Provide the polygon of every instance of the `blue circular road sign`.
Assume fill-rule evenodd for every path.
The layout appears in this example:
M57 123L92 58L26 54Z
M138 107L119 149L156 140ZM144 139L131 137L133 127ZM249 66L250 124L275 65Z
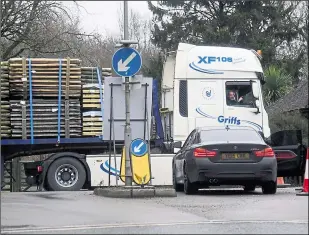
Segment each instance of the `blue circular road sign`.
M138 139L140 138L133 140L131 143L130 151L135 155L140 157L146 154L148 150L147 143L142 139Z
M133 48L127 47L123 47L116 51L113 56L112 61L112 66L114 71L120 76L125 77L129 77L133 76L137 73L138 73L142 65L142 59L138 51L137 51Z

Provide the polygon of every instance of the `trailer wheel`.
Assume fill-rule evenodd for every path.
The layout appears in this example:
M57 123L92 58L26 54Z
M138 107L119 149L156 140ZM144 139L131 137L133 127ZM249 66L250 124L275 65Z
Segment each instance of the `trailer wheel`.
M81 162L74 158L68 157L64 157L54 161L49 168L47 174L47 184L49 189L55 191L76 191L81 190L86 180L86 172L84 167Z

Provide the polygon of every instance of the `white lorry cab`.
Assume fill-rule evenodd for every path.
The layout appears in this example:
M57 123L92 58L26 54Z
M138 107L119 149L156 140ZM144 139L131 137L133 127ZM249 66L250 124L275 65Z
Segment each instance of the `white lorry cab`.
M170 132L174 142L180 141L184 142L192 130L197 127L226 125L247 126L252 127L262 134L266 138L270 136L270 130L268 120L268 116L264 108L262 92L262 85L264 81L263 70L260 61L260 57L258 53L252 50L228 47L206 46L198 46L184 43L180 43L178 47L177 51L168 53L164 66L161 87L162 94L161 105L161 110L168 110L171 118L163 121L169 129L164 131L166 133ZM174 149L175 152L179 149Z

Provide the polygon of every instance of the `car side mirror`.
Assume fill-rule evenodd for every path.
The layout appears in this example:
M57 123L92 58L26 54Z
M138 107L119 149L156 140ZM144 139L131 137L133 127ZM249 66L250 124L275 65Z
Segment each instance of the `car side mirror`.
M174 143L174 148L178 148L181 149L182 145L182 141L178 141Z
M257 82L252 82L252 91L254 98L259 99L259 87Z

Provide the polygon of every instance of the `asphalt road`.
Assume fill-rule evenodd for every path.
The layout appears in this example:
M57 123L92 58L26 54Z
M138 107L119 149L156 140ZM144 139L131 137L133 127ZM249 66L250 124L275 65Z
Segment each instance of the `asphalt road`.
M308 197L296 196L293 188L279 189L276 195L263 195L258 188L255 193L245 193L242 189L224 190L203 190L199 195L189 196L179 193L177 198L129 199L115 199L99 197L88 191L71 192L1 193L1 234L21 233L34 234L50 233L65 234L79 233L88 234L143 234L147 233L160 234L221 234L225 233L252 234L308 234Z

